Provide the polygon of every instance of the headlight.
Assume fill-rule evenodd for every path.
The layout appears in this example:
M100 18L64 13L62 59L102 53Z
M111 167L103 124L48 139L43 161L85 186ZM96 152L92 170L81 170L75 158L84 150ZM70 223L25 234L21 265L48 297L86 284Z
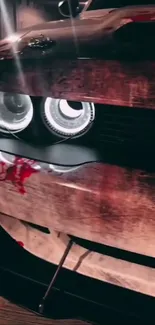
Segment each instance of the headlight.
M19 132L26 128L28 126L31 121L33 117L33 105L31 99L28 95L24 95L8 93L0 92L0 131L6 133L10 133L8 132L14 133Z
M51 132L53 132L63 137L75 137L81 135L87 131L91 125L95 117L95 108L93 103L85 102L74 102L68 101L61 99L47 98L44 104L42 117L45 124Z

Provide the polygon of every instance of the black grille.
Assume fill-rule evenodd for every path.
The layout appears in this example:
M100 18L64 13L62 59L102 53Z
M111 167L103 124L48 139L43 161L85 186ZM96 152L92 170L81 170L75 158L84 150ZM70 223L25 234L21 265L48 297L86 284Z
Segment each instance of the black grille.
M96 136L99 142L119 144L124 144L128 146L139 146L143 148L145 147L149 148L154 147L155 139L155 110L147 109L133 108L112 106L96 105L96 113L97 117L96 121L95 130Z

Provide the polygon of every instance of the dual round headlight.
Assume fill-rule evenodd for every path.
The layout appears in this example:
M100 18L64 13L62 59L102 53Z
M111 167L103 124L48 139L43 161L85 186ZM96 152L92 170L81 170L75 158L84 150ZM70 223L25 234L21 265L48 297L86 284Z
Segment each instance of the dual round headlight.
M50 133L58 136L62 138L73 138L82 135L87 132L95 118L95 108L93 103L83 102L73 102L61 99L56 99L47 97L41 104L41 115L42 121ZM27 95L15 94L10 93L0 92L0 132L5 133L12 134L20 132L27 128L33 119L34 111L33 103L31 97ZM79 167L68 167L36 162L33 164L33 168L37 170L41 170L41 169L58 173L64 173L73 171ZM15 161L15 156L4 152L0 152L0 160L8 165L13 165Z
M48 97L43 102L41 106L41 114L42 120L47 129L52 133L58 136L66 138L71 137L76 137L84 134L90 127L95 117L95 108L93 103L85 102L73 102L62 99L56 99ZM27 95L0 92L0 131L4 133L16 133L26 129L32 120L34 111L33 104L31 97Z

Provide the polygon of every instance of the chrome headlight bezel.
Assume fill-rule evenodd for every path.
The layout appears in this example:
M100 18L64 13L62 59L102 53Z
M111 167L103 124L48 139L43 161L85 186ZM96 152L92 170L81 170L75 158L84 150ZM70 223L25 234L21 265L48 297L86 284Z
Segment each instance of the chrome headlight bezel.
M79 102L82 106L83 111L80 116L75 119L74 122L68 115L68 120L65 121L64 116L60 116L60 114L58 114L59 105L61 101L67 102L67 100L61 99L56 99L51 97L47 97L43 102L41 109L41 112L42 120L45 126L49 131L51 133L62 138L76 138L83 135L89 130L92 125L92 124L95 119L95 107L94 103L88 102ZM51 110L51 105L53 105L53 110ZM55 109L57 110L55 113L54 110ZM67 128L67 124L68 122L68 126ZM66 127L65 125L66 122ZM70 123L70 128L69 126Z
M28 95L23 94L19 94L20 96L24 96L28 102L29 108L28 112L26 114L22 119L21 121L17 122L8 122L3 119L2 114L2 106L5 110L6 107L4 103L4 95L8 93L6 92L0 92L0 132L7 134L12 133L18 133L26 129L31 122L33 118L34 112L33 103L31 97ZM14 114L15 113L10 112L11 115L12 113L12 119ZM11 94L9 95L13 95L15 94Z

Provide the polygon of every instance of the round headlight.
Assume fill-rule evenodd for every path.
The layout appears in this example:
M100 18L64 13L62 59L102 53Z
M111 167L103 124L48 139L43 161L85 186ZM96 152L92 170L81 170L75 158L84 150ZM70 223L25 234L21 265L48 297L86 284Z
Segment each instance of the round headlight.
M26 95L8 93L0 92L0 131L6 133L10 133L8 132L14 133L19 132L26 128L29 124L31 121L33 117L33 105L30 96Z
M43 109L43 113L42 117L45 124L51 132L53 132L63 137L75 137L84 134L88 130L92 123L95 117L95 107L93 103L85 102L79 102L69 101L61 99L47 98L45 101Z

